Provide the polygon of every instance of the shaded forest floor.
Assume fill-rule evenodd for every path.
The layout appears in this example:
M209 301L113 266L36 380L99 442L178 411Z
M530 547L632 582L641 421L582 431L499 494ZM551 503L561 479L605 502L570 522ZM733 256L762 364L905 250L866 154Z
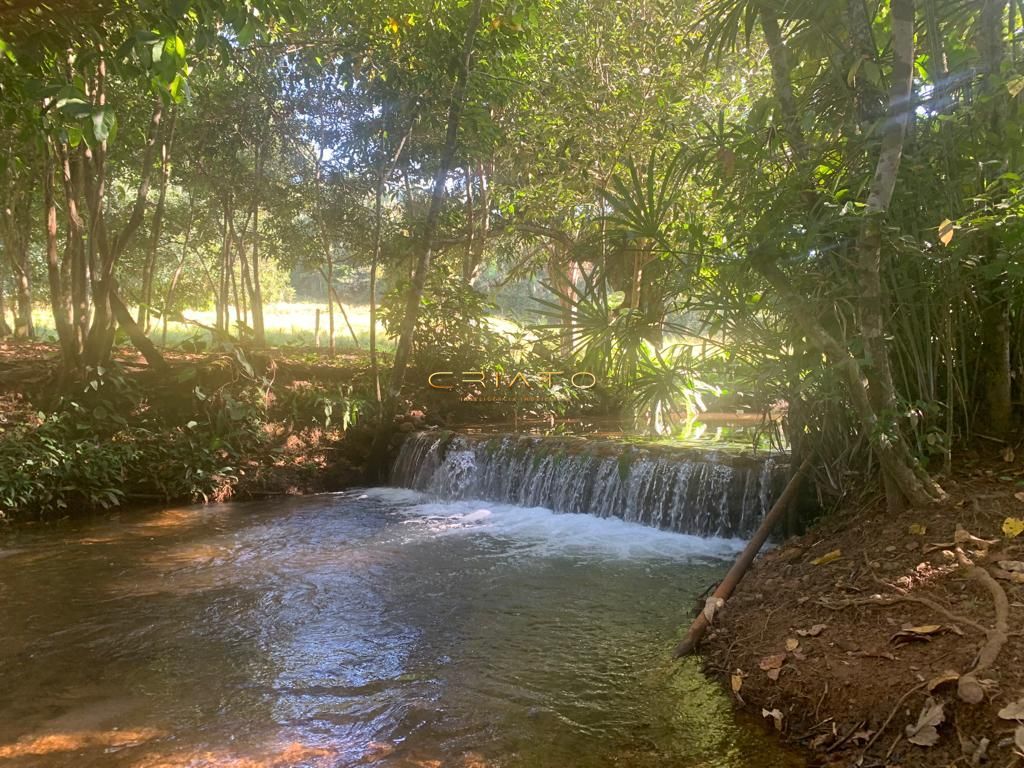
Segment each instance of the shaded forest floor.
M1012 451L960 455L953 477L944 481L949 500L933 507L890 518L882 500L830 516L806 533L761 557L716 620L715 627L702 647L707 668L720 677L738 702L811 752L813 765L876 766L1024 765L1024 554L1024 538L1007 519L1024 517L1024 460L1014 459ZM964 675L992 651L994 662L973 677ZM981 698L975 705L963 699Z

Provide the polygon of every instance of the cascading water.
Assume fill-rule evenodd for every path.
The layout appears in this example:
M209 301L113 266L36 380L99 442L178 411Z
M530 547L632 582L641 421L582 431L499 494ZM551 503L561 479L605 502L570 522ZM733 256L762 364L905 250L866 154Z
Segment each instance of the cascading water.
M560 438L524 436L473 437L449 433L425 432L410 436L402 446L392 471L392 484L423 491L444 499L483 499L529 507L545 507L558 512L593 514L699 536L745 537L752 533L779 493L785 478L785 466L773 457L759 458L739 457L722 453L640 447L619 443L589 443Z

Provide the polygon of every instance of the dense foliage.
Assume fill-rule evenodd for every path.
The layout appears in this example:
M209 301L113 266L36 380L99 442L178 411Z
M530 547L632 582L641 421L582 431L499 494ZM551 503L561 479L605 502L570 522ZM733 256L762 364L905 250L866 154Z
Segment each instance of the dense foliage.
M1024 359L1021 154L1024 20L1018 0L642 0L475 0L393 6L361 2L203 0L134 4L105 0L83 13L78 5L54 0L32 9L17 3L0 7L0 190L3 206L0 332L31 337L33 301L48 301L66 365L81 382L107 362L122 331L157 369L164 364L153 322L208 303L217 309L211 337L266 344L263 305L290 290L288 272L320 287L328 308L330 352L348 320L341 298L369 303L373 397L385 422L400 408L406 369L544 366L555 360L598 372L607 386L602 398L629 411L643 428L666 433L722 394L731 406L786 413L784 427L797 452L817 452L840 492L850 472L879 468L892 508L941 496L936 480L957 441L978 433L1003 440L1015 427ZM68 466L54 451L83 456L96 446L62 413L35 430L40 467ZM535 298L519 337L491 327L491 292L516 288ZM95 488L116 487L122 457L113 450ZM377 319L395 343L394 366L378 354ZM124 442L124 453L146 449L141 436ZM201 471L224 474L212 459Z

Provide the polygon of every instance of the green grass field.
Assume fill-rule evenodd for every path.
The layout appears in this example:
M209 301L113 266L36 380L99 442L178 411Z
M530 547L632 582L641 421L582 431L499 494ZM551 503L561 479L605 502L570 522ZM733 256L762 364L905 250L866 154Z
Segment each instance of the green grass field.
M264 321L268 346L311 346L315 345L316 311L320 308L320 347L328 347L328 317L326 305L301 302L267 304L264 311ZM366 348L369 342L369 305L346 305L345 309L359 346ZM173 348L197 336L208 340L209 334L200 327L178 321L168 321L166 345ZM32 315L38 337L57 339L51 310L47 307L37 307ZM342 349L357 347L339 311L335 313L335 339L337 348ZM216 312L212 310L186 310L185 317L208 326L215 325ZM382 325L378 323L377 331L379 348L386 351L393 348L393 341L386 336ZM161 319L155 318L150 336L159 346L163 337Z

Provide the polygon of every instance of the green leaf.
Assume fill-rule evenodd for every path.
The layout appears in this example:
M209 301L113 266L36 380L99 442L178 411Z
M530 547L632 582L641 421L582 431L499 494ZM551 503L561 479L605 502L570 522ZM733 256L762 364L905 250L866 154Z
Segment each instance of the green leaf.
M250 44L255 37L257 30L255 25L252 20L248 20L238 33L237 37L239 45L246 46Z
M91 117L93 130L93 134L98 142L105 142L112 139L113 134L116 132L116 116L111 107L107 106L97 108L93 111Z
M16 63L16 58L13 52L8 44L2 39L0 39L0 54L4 55L11 63Z

